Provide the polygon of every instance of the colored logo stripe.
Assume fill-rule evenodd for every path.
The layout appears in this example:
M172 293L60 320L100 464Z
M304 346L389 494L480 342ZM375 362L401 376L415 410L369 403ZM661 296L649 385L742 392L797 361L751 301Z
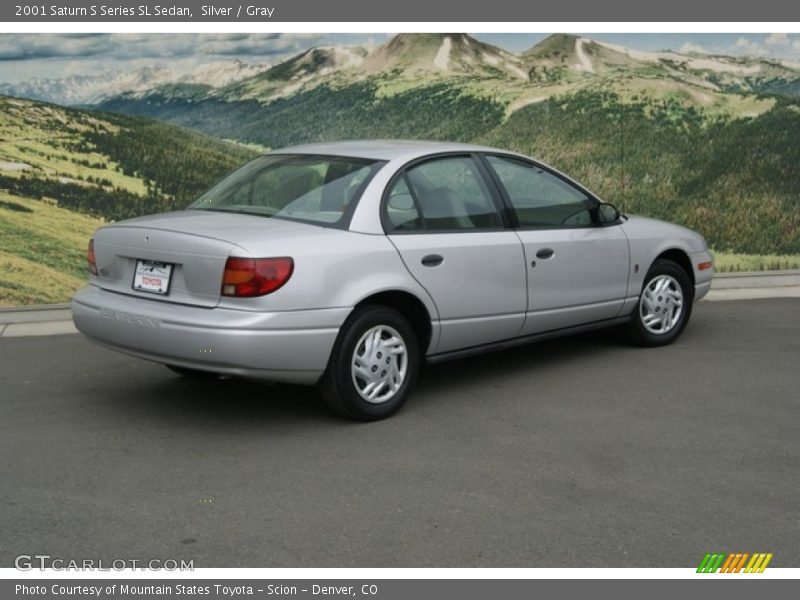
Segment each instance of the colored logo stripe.
M734 554L729 554L720 571L723 573L738 573L743 567L745 562L750 555L747 553L736 553Z
M773 553L755 553L751 555L748 553L707 553L704 557L697 569L696 573L713 573L718 571L721 573L738 573L743 571L745 573L763 573L773 556Z
M752 573L754 572L763 573L773 556L772 553L762 553L758 554L754 554L750 562L745 570L745 573Z
M716 572L722 563L726 556L724 553L716 553L710 554L710 553L705 555L705 556L697 570L698 573L707 573Z

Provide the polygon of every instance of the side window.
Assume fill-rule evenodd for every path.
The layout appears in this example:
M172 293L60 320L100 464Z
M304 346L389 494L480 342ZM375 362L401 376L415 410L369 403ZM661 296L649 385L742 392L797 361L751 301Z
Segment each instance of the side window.
M435 231L454 231L498 228L503 225L492 198L471 157L446 157L427 161L410 168L402 178L398 179L389 194L386 208L388 220L394 231L421 229Z
M423 225L419 212L406 182L405 177L401 177L395 184L389 194L386 207L386 212L391 229L395 231L422 229Z
M582 192L556 176L534 165L520 161L494 156L487 156L487 160L503 185L514 209L521 226L552 228L571 227L583 227L592 225L591 209L594 203Z

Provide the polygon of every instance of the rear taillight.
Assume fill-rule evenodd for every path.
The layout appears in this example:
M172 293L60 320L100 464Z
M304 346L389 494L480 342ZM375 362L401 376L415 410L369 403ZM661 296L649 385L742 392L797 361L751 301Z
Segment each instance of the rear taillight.
M292 275L294 266L293 259L288 257L270 258L249 258L229 257L226 263L223 277L222 290L222 296L243 297L253 297L262 296L274 292L285 284Z
M94 240L90 239L88 246L87 253L87 260L90 272L94 275L98 274L94 249Z

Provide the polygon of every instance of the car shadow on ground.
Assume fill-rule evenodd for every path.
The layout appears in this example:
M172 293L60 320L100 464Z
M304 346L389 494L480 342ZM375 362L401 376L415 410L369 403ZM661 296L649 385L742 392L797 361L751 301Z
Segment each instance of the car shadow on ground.
M139 412L144 411L161 418L199 421L227 426L274 422L319 423L350 422L331 413L326 407L317 387L277 384L240 379L193 378L177 375L157 365L147 365L137 385L115 386L104 394L107 400L113 400L116 406ZM491 386L517 374L534 372L567 361L574 361L611 350L631 347L618 330L601 330L507 349L423 367L414 396L425 396L427 401L442 391ZM416 403L412 402L405 410L414 410Z
M328 412L316 387L274 384L234 378L228 379L193 379L173 374L167 371L162 378L144 385L142 389L130 392L122 390L114 400L123 405L135 402L137 409L145 409L162 415L225 425L273 421L288 422L323 422L337 420L336 416Z
M631 347L621 332L615 329L608 329L573 335L565 337L517 346L460 359L427 365L423 370L419 387L431 391L454 384L474 386L493 383L493 380L516 375L521 372L548 368L553 365L605 352L611 348L618 349Z

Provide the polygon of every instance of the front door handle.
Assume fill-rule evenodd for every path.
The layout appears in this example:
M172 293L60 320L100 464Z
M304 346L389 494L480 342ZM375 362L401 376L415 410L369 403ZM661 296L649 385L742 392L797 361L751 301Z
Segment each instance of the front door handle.
M551 258L554 254L554 250L550 248L541 248L536 253L536 257L540 259L547 259Z
M434 267L440 265L443 261L443 256L436 254L431 254L423 257L421 261L422 265L428 267Z

